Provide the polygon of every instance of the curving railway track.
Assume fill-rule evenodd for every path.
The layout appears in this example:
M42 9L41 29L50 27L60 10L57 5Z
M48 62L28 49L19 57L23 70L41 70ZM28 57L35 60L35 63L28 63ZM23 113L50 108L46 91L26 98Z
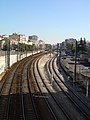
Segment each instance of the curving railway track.
M48 96L50 97L48 98L48 104L49 104L49 106L50 106L53 112L56 119L58 120L58 119L62 119L62 120L71 120L71 116L69 114L67 114L66 110L63 108L63 105L58 102L58 100L56 99L55 95L52 93L56 91L52 91L52 87L49 86L47 83L47 82L44 81L44 78L42 73L42 71L40 71L40 68L39 65L41 62L40 62L40 59L37 60L36 67L35 68L37 68L38 74L39 74L39 76L42 82L42 83L45 88L47 92L49 94ZM53 107L52 102L54 104L54 107ZM56 109L56 112L55 109ZM40 62L40 63L39 63ZM58 110L58 111L57 111Z
M39 120L40 119L38 115L37 114L38 108L36 112L36 106L34 100L32 96L30 85L30 73L28 72L29 70L30 65L29 67L29 65L34 59L39 57L39 56L43 54L41 52L40 54L31 56L24 59L20 61L16 64L15 63L12 67L3 78L2 83L3 81L2 86L0 90L0 120L30 120L30 119L33 120L37 120L35 119ZM33 86L32 87L33 89Z
M39 53L28 57L21 60L16 63L8 70L0 83L0 120L73 120L71 119L78 120L89 120L90 118L90 105L79 96L73 88L69 85L67 83L63 78L61 74L58 69L57 64L56 66L57 60L55 56L51 58L52 54L49 57L49 54L43 53Z
M53 120L57 120L57 119L54 113L53 112L53 111L49 104L47 98L48 100L48 96L46 96L45 92L47 92L47 91L43 85L42 79L38 70L38 61L41 57L40 58L33 61L32 68L33 68L32 72L32 76L34 79L33 83L34 82L33 84L36 86L34 87L38 89L38 92L34 94L33 95L36 100L36 102L39 101L43 104L39 104L39 106L37 103L37 106L39 109L38 113L41 117L42 120L49 120L49 119ZM42 111L43 109L43 113Z
M75 90L73 90L70 86L69 87L63 79L60 78L62 78L61 75L56 68L56 61L55 57L49 61L47 67L48 65L47 69L49 68L48 72L50 76L52 74L53 74L53 78L54 82L53 80L53 85L55 88L56 89L58 85L58 89L62 91L65 96L65 100L67 101L66 108L69 110L70 114L74 115L71 117L76 116L74 119L76 118L77 119L84 119L89 120L90 118L90 106L85 103L77 94ZM69 109L68 109L68 104L72 104L73 105L69 105L75 110Z

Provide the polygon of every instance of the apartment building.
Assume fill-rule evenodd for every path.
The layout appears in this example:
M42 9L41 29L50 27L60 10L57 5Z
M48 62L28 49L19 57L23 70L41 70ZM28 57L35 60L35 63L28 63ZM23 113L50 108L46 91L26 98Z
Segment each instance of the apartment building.
M38 40L38 36L34 35L30 36L28 36L28 43L31 43L36 45L37 47L39 42Z
M8 38L12 39L17 45L17 42L22 43L23 43L27 44L28 40L28 37L23 34L12 33L14 34L8 36L10 37Z

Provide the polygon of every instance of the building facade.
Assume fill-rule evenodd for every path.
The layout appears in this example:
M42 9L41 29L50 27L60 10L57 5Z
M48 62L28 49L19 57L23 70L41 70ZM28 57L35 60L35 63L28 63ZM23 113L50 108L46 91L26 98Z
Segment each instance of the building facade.
M30 36L28 36L28 43L31 43L36 45L37 46L39 42L38 40L38 36L34 35Z

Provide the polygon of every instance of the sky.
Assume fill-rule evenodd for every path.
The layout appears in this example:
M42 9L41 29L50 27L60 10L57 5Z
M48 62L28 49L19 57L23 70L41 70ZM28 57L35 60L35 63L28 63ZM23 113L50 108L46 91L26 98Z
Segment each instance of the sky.
M82 37L83 39L85 36L86 40L90 40L90 0L0 0L0 34L6 34L8 35L14 33L14 32L27 35L36 35L41 39L47 43L55 44L56 43L60 43L66 39L70 38L74 38L78 40Z

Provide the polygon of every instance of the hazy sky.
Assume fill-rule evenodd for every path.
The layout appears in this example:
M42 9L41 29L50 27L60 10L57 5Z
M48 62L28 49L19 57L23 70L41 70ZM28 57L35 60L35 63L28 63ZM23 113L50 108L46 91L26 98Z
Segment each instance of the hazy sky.
M67 38L74 38L79 39L80 37L84 37L88 40L90 40L90 0L0 0L0 34L11 34L14 32L22 33L23 34L30 35L35 34L39 36L39 38L43 40L48 43L55 43L64 41Z

